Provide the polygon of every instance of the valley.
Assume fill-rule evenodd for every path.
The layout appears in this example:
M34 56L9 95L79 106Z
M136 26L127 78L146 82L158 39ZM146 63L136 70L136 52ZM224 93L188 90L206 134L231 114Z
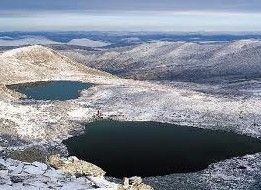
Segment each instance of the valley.
M3 156L12 155L13 160L18 158L17 154L26 150L35 149L43 153L43 157L56 153L68 156L67 148L61 142L66 139L82 134L85 128L83 123L88 123L98 118L126 121L151 121L206 129L227 131L255 138L261 137L261 125L260 72L260 41L238 41L224 44L205 44L201 45L192 43L163 42L147 43L125 47L85 50L70 46L65 50L57 49L38 45L22 47L10 50L4 50L0 57L0 95L1 147ZM258 184L260 165L260 153L256 152L254 154L237 157L213 163L203 170L193 173L146 177L145 182L157 189L168 189L179 179L184 180L183 188L190 185L189 181L194 181L190 188L194 186L205 188L214 186L218 189L226 188L228 179L233 178L235 187L243 186L250 187ZM10 90L10 85L22 85L26 83L52 82L54 81L76 81L93 85L81 89L76 98L52 101L28 99L23 91Z

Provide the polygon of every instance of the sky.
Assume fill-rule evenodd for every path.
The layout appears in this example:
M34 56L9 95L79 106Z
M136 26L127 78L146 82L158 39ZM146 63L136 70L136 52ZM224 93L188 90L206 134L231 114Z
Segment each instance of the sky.
M85 31L174 31L178 32L215 31L232 31L237 32L244 31L248 31L252 32L261 31L261 4L260 0L0 0L0 31Z

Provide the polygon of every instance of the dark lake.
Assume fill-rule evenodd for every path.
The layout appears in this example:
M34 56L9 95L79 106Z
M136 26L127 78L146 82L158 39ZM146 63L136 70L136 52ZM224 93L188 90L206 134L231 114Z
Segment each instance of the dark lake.
M8 88L15 90L21 93L26 95L28 99L41 100L59 100L63 101L64 100L77 99L79 96L81 91L85 89L87 89L92 86L92 84L79 82L77 81L49 81L47 82L43 82L29 83L13 85L9 85Z
M102 120L86 124L86 132L82 135L71 138L63 142L67 147L70 155L74 155L81 159L88 161L97 165L104 169L108 173L105 175L121 178L125 176L133 176L137 175L142 177L164 175L174 173L183 173L200 171L208 167L209 164L226 159L239 156L261 152L261 141L258 139L236 134L231 132L208 130L164 123L150 122L124 122L108 120Z

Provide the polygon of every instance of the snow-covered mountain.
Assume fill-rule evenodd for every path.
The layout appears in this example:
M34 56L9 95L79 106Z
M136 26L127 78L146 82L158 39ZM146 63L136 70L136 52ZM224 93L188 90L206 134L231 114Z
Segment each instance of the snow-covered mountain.
M32 46L14 49L0 54L0 76L1 82L10 81L7 83L11 83L13 81L23 81L42 80L59 79L60 76L71 78L79 77L81 76L87 78L112 77L111 75L85 66L81 64L73 62L68 58L56 52L49 48L37 45Z
M110 43L105 42L101 41L91 40L86 38L74 39L68 42L62 42L51 40L47 38L43 37L33 36L31 37L26 37L18 39L14 39L6 37L0 38L0 46L5 47L15 47L33 45L67 45L80 46L93 48L98 47L102 47L110 45Z
M67 43L67 45L74 45L78 46L91 47L102 47L110 45L110 43L100 41L96 41L84 38L80 39L74 39Z
M22 143L35 144L43 146L47 143L51 146L55 146L69 136L82 132L82 127L78 124L91 121L99 109L105 117L120 120L165 122L196 127L225 130L257 137L261 136L260 124L261 102L260 96L240 97L215 96L189 89L185 89L168 85L164 85L146 81L125 80L83 65L74 61L51 49L37 45L7 51L0 55L0 112L1 132L0 136L4 138L3 149L9 149L16 136ZM162 76L168 77L167 72L184 74L188 78L194 71L195 75L205 73L209 77L214 77L215 72L222 76L232 75L235 71L242 74L247 73L252 77L260 71L260 41L240 41L235 43L217 44L207 44L158 42L128 47L97 51L77 50L69 55L73 58L98 68L110 69L124 76L157 79ZM43 80L76 80L98 84L87 90L82 91L78 99L69 101L31 102L21 101L16 98L12 99L12 91L7 89L7 85L28 82L34 82ZM209 187L225 187L232 182L235 189L240 189L243 180L248 187L254 187L260 178L258 174L260 170L260 154L247 156L241 160L231 160L231 164L223 163L222 167L211 166L209 170L194 174L198 176L199 184L205 183L202 189L209 189ZM2 164L7 164L7 170L2 170L4 179L2 184L10 186L9 179L12 170L18 168L4 159ZM33 171L44 172L34 164L20 163ZM188 178L192 174L184 174L184 179L178 178L178 184L187 184ZM30 174L28 180L42 184L41 176L36 176L33 181ZM163 178L152 179L154 184L164 182ZM169 184L166 189L173 189L167 176L164 181ZM74 182L80 184L73 178L66 178ZM260 84L252 81L252 84ZM246 169L242 169L242 163ZM197 183L193 177L193 183Z
M93 52L83 52L74 55L71 52L69 56L92 67L130 78L142 79L163 80L174 80L193 81L225 77L234 78L253 78L261 76L261 41L253 40L241 40L241 41L222 43L207 43L201 44L197 43L175 42L161 42L147 43L130 47L118 48Z
M54 44L59 44L59 42L54 41L47 38L41 37L27 37L29 38L13 39L7 39L5 38L1 39L0 37L0 46L13 46L18 47L18 46L35 45L39 44L43 45Z

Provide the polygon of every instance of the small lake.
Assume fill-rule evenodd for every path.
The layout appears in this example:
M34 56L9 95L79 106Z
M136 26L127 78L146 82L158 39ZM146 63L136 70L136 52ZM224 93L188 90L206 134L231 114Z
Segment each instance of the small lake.
M88 161L97 165L107 171L106 175L121 178L125 176L133 176L137 175L142 177L155 176L178 173L196 172L207 168L209 164L234 157L261 152L261 141L257 139L229 132L209 130L156 122L125 122L106 120L102 120L86 124L86 132L82 135L70 138L63 142L67 147L70 155L74 155L81 159Z
M79 82L80 81L50 81L46 82L43 82L29 83L13 85L9 85L8 88L19 92L26 95L28 99L41 100L58 100L63 101L65 100L76 99L80 96L80 92L85 89L87 89L92 86L92 84Z

